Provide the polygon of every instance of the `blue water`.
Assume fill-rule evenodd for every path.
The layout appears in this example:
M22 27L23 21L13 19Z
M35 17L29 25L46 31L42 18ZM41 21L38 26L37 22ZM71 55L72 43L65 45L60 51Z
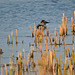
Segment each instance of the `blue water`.
M1 55L0 59L0 63L9 63L9 56L12 56L13 51L15 54L15 58L17 55L17 51L21 51L22 52L24 47L25 51L29 51L30 50L29 45L29 41L30 39L32 44L34 42L33 38L29 37L25 37L27 36L31 36L30 26L31 26L33 30L34 28L34 24L35 22L35 26L40 23L41 20L45 20L51 23L47 24L47 29L48 29L50 33L54 33L54 29L56 28L58 33L59 31L59 25L63 24L62 23L62 16L64 12L67 19L68 33L71 33L71 27L70 29L71 23L71 17L75 18L74 17L75 3L75 1L73 0L0 0L0 49L1 47L4 53ZM12 47L12 45L8 46L7 41L8 34L11 34L12 31L13 33L14 39L13 37L14 43ZM18 42L19 42L17 46L16 48L15 39L15 34L16 36L15 32L17 28L18 36ZM24 44L22 44L22 39L24 42ZM28 52L25 54L27 57ZM73 37L71 37L67 39L69 39L69 40ZM61 51L60 51L61 53L63 52ZM69 43L71 42L70 40ZM2 57L4 58L1 58ZM5 58L6 57L8 58Z

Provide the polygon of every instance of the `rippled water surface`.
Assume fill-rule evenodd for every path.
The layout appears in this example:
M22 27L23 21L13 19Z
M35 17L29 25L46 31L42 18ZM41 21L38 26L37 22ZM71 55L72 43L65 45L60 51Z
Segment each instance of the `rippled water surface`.
M71 17L75 18L74 17L75 3L75 1L73 0L0 0L0 49L1 47L4 53L1 55L0 59L0 63L9 63L9 56L12 56L13 51L15 55L15 57L17 56L17 52L20 51L22 52L23 50L24 47L25 51L28 51L24 54L27 56L29 49L30 51L29 44L29 39L33 44L33 38L29 37L26 36L31 36L30 26L31 26L33 30L34 28L34 24L35 22L35 26L40 23L41 20L45 20L49 22L51 22L47 24L47 29L48 29L50 33L54 33L55 26L58 34L59 32L59 25L63 24L62 23L62 16L64 11L65 15L67 18L68 34L71 34ZM8 46L7 41L8 34L11 34L12 30L13 32L13 37L14 35L13 41L14 39L13 45ZM17 28L18 36L18 42L19 42L17 46L16 47L15 40L16 30ZM70 39L72 39L72 37L68 37L68 36L65 38L69 40L67 42L71 43ZM57 52L57 54L62 53L61 55L63 55L63 51L61 46L61 51ZM22 41L23 39L24 43L22 45ZM61 58L64 59L64 56ZM2 57L4 58L1 58Z

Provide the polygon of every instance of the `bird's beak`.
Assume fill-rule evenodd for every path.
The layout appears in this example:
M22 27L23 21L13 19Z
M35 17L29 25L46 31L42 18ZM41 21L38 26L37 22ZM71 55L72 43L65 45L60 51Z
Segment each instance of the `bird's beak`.
M51 23L49 22L45 21L47 22L45 23Z

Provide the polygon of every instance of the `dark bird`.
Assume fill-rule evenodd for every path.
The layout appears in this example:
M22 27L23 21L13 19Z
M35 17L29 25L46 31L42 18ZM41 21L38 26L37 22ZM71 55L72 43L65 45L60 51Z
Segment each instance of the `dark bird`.
M39 23L36 27L38 30L40 26L41 27L42 26L45 30L46 28L46 24L48 23L50 23L44 20L43 19L40 23L40 25Z

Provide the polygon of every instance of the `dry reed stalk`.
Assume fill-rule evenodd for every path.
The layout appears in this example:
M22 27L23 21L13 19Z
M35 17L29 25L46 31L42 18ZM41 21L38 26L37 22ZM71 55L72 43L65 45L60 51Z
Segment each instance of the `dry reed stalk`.
M64 26L65 23L65 16L63 12L63 17L62 20Z
M71 17L72 25L72 33L74 31L73 24L73 17Z
M34 69L36 65L33 59L32 60L32 68Z
M36 46L37 44L37 29L35 27L35 40L34 41Z
M57 32L55 27L55 36L57 36Z
M15 74L15 69L14 58L14 52L12 55L13 62L14 72Z
M18 67L18 63L16 66L17 70L17 75L19 75Z
M19 62L18 60L19 64L20 70L20 75L21 75L21 52L19 52Z
M5 75L7 75L7 67L5 63Z
M63 64L64 70L63 75L66 75L67 71L66 73L67 65L67 57L65 55L65 62L63 62Z
M13 44L13 32L11 32L11 44Z
M26 70L28 73L28 61L26 61Z
M53 75L55 75L55 63L53 59Z
M53 66L53 61L52 54L51 50L49 50L49 54L50 60L50 68L54 67Z
M69 59L69 67L70 75L73 75L73 67L71 59Z
M41 75L41 66L39 64L38 69L39 69L38 72L39 70L39 75Z
M16 45L18 43L17 40L17 28L16 31Z
M15 75L17 75L17 72L15 72Z
M48 36L45 36L45 41L46 53L48 56L48 50L47 46L48 40Z
M42 46L40 42L40 50L42 54Z
M65 30L65 35L67 35L67 17L66 19Z
M59 26L59 35L62 36L63 34L63 30L61 26Z
M42 75L45 75L46 72L45 67L42 69Z
M8 44L10 44L10 35L8 35Z
M48 43L48 36L45 36L45 43Z
M50 33L49 39L51 44L52 44L51 35Z
M74 35L72 35L72 44L74 44Z
M58 75L62 75L61 69L62 71L62 65L61 56L60 54L58 65Z
M57 44L57 36L56 27L55 29L55 42L54 40L55 44Z
M13 75L14 74L13 69L13 62L9 62L9 75Z
M66 54L66 58L67 56L68 58L67 49L65 49Z
M31 25L30 27L32 35L33 38L34 36L33 31Z
M46 53L48 56L48 53L47 42L46 43Z
M75 65L75 52L74 54L74 67Z
M74 53L74 43L73 45L73 48L72 49Z
M70 48L68 46L68 50L69 56L70 58Z
M22 57L23 63L22 61L23 65L23 75L26 75L24 73L24 69L25 61L24 50L23 48L23 59Z
M3 75L3 66L1 66L1 75Z

